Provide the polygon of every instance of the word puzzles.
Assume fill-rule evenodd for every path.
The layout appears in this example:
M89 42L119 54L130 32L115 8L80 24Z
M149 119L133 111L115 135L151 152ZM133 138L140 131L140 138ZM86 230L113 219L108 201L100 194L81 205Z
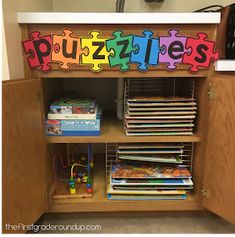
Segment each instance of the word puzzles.
M112 36L102 35L102 33L96 30L90 31L88 36L75 36L72 30L63 29L61 34L54 34L42 36L38 31L33 32L29 35L29 39L23 42L23 47L25 52L28 56L28 62L31 68L35 68L45 72L50 70L53 63L58 64L61 70L70 70L72 65L88 65L92 71L97 72L102 71L102 65L108 65L111 67L117 67L122 71L126 71L130 69L130 64L136 64L139 71L147 71L150 66L156 66L161 64L165 64L168 70L176 70L178 64L182 64L189 65L192 72L196 72L201 68L209 68L212 61L219 60L219 54L215 49L215 42L208 40L206 33L198 33L196 38L180 35L178 30L173 29L168 31L168 36L164 36L154 37L154 32L145 29L141 35L130 34L126 35L120 30L112 32Z

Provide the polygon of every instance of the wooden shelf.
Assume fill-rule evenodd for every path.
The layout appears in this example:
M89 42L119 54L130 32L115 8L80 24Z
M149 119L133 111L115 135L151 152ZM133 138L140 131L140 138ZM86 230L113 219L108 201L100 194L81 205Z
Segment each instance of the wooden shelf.
M101 121L101 135L99 136L69 136L71 137L65 136L46 136L46 143L116 143L121 142L123 143L128 142L132 143L133 142L200 142L202 138L198 135L182 136L126 136L123 129L123 124L121 121L113 119L105 119Z
M51 204L49 208L48 212L104 212L118 211L116 212L125 211L161 211L165 210L169 211L180 210L184 211L189 210L200 210L202 209L199 202L194 195L188 194L187 199L185 200L170 200L140 201L124 201L108 200L106 196L106 190L105 171L104 160L99 159L99 165L95 161L94 174L94 192L92 198L64 199L51 200ZM51 192L54 194L55 186Z

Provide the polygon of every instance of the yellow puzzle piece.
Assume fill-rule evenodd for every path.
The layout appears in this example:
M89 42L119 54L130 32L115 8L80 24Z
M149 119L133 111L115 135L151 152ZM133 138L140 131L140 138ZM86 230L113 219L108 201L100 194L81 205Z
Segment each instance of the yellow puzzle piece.
M109 39L108 37L106 38L100 38L101 33L98 31L91 31L89 33L91 37L92 38L81 38L81 46L83 50L87 49L89 53L83 53L81 56L81 65L85 65L87 64L92 65L91 68L92 71L98 72L102 70L101 65L102 64L109 64L109 62L108 57L110 53L106 49L105 41Z

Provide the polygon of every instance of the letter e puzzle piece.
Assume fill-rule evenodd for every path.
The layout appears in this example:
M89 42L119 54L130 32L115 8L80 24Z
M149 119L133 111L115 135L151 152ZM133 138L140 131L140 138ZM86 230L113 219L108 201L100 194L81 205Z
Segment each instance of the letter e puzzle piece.
M29 40L24 41L22 42L23 46L24 49L27 54L29 54L28 58L28 62L31 68L37 68L43 71L47 71L50 70L51 57L52 39L50 35L42 36L40 36L40 32L36 31L30 34Z
M73 34L72 30L64 29L62 34L53 34L52 39L52 43L54 47L54 48L52 52L52 61L60 64L60 68L66 70L71 69L71 64L79 64L79 57L81 53L80 40L80 38L72 36Z
M178 30L171 30L167 33L169 33L169 36L161 36L159 40L160 40L161 53L159 55L159 62L162 63L167 63L167 68L168 70L172 70L176 69L177 65L176 64L182 63L184 53L190 51L186 49L185 48L187 37L185 36L178 36Z
M133 46L137 46L139 50L131 52L130 61L130 62L134 63L138 63L138 69L144 71L148 70L148 65L156 65L158 64L159 46L159 40L156 38L152 38L153 32L151 31L146 30L143 32L144 36L138 36L134 35L133 38Z
M112 33L115 38L107 40L106 43L107 50L109 51L113 50L113 52L110 52L109 59L109 63L111 67L114 67L119 65L121 71L125 71L129 69L131 67L129 66L130 56L131 52L136 49L134 48L132 44L133 40L133 35L129 35L123 36L122 34L124 33L121 31L116 31Z
M183 63L186 64L191 65L190 69L193 73L198 71L200 67L207 68L209 68L211 61L215 61L219 59L219 53L215 51L215 42L206 40L207 36L205 33L199 33L197 34L198 38L188 38L186 44L186 48L191 49L191 53L189 54L184 54L183 59Z
M81 46L83 49L87 49L88 53L83 53L81 57L81 65L92 65L91 68L92 71L98 72L102 70L101 65L104 64L108 64L109 62L108 57L110 53L106 49L105 45L105 41L109 39L110 38L104 38L98 37L102 34L101 33L97 31L93 31L89 32L90 36L92 37L88 38L82 38L81 41Z

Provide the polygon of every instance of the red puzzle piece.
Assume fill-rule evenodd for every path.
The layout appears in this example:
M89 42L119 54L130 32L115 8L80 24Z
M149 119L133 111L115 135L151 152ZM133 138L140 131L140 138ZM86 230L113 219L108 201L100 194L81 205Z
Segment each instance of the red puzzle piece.
M205 33L199 33L197 34L199 38L193 38L189 37L187 40L186 44L186 48L189 49L191 48L191 53L185 53L183 57L183 63L186 64L191 65L190 71L191 70L192 72L196 72L198 71L200 67L205 68L209 68L212 60L215 61L219 59L219 53L215 51L215 42L206 40L207 36Z
M23 45L25 52L29 54L28 59L29 64L31 68L39 68L43 71L48 71L50 68L51 59L52 39L51 35L47 35L42 37L40 37L40 32L36 31L30 34L30 39L26 41L23 42Z

